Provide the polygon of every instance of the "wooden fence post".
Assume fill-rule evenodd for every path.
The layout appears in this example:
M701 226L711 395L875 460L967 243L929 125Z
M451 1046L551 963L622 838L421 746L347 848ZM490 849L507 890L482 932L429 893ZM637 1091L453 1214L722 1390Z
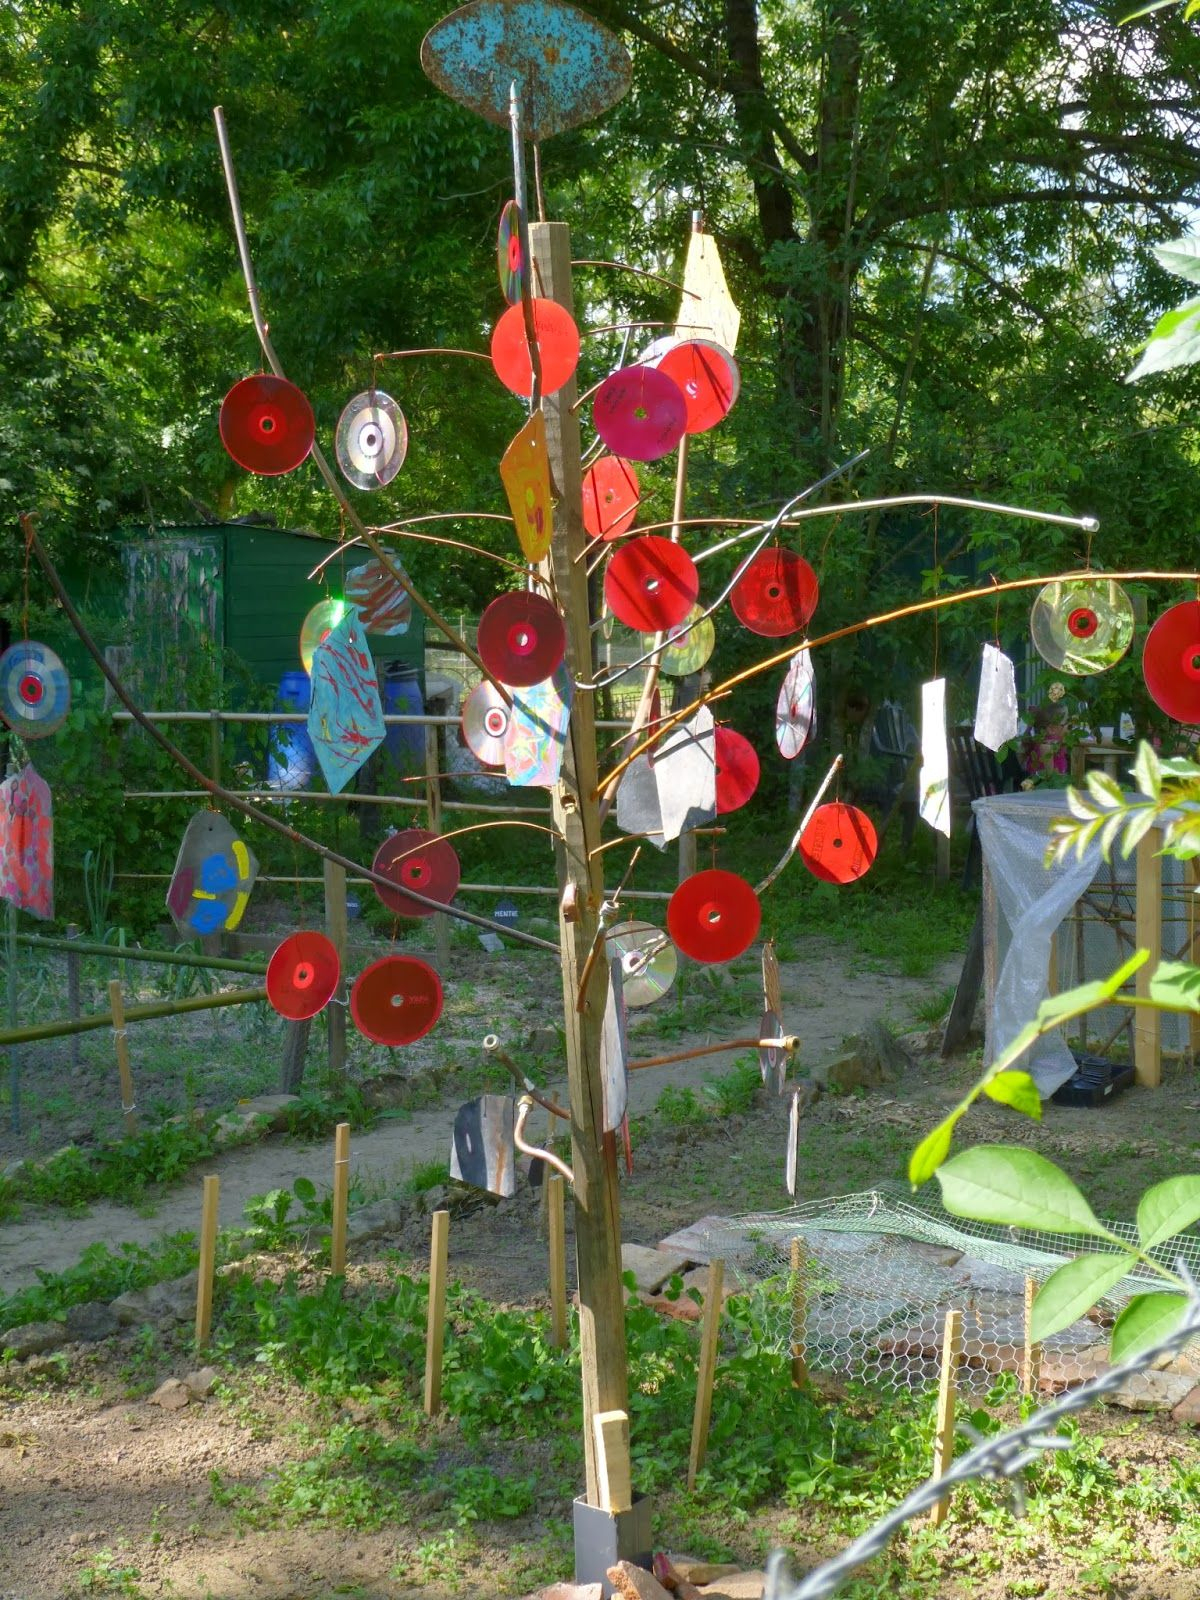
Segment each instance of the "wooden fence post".
M952 1308L946 1314L937 1406L932 1477L939 1478L944 1475L953 1460L954 1447L957 1380L962 1351L962 1312ZM936 1504L930 1514L930 1525L939 1527L948 1514L951 1496L945 1495Z
M432 1224L428 1301L424 1409L427 1416L435 1416L441 1410L441 1390L444 1347L446 1285L448 1261L448 1237L449 1213L445 1209L433 1213Z
M120 979L111 979L108 986L113 1029L126 1133L131 1136L137 1133L134 1089L129 1058L125 1015L124 1011L122 985Z
M697 1473L705 1458L713 1392L723 1294L723 1260L714 1260L710 1264L703 1316L697 1378L697 1389L687 1481L688 1491L694 1490Z
M203 1178L203 1187L195 1330L195 1342L198 1348L207 1343L211 1329L219 1198L219 1176L210 1175Z
M593 1417L598 1484L601 1506L614 1516L630 1510L633 1504L630 1471L629 1436L629 1418L625 1411L595 1413Z
M77 953L69 951L66 956L66 973L69 1020L78 1021L81 1014L80 971L80 958ZM70 1038L70 1054L72 1070L80 1067L80 1043L78 1034L72 1034ZM76 924L70 922L66 929L67 940L78 940L80 930Z
M1033 1307L1037 1289L1036 1279L1026 1276L1024 1294L1024 1340L1021 1373L1021 1390L1024 1395L1031 1396L1035 1393L1040 1373L1042 1347L1031 1340L1031 1330Z
M551 1305L551 1341L556 1348L565 1348L567 1343L565 1225L564 1180L559 1173L550 1173L546 1181L546 1199L549 1229L549 1270Z
M791 1242L792 1337L791 1350L791 1373L793 1387L800 1387L808 1382L808 1372L806 1360L806 1286L803 1274L805 1259L805 1246L802 1238L796 1236Z
M349 1144L350 1124L343 1122L336 1125L334 1145L334 1166L330 1255L331 1271L335 1274L344 1274L346 1263L349 1168Z
M326 1011L328 1034L328 1073L332 1082L338 1083L345 1075L347 1022L346 1015L347 984L345 974L348 921L346 895L346 873L342 866L327 860L323 862L325 905L325 931L337 950L343 975Z

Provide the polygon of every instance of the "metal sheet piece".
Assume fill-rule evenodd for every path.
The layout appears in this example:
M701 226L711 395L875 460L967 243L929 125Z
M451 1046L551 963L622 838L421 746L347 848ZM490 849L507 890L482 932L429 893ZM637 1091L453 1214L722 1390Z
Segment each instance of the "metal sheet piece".
M653 766L661 809L664 844L678 838L681 832L705 825L716 817L716 768L714 719L707 707L701 707L697 713L666 736L654 755Z
M258 861L224 816L210 809L193 815L183 836L165 902L180 935L184 940L234 930L239 925L258 871Z
M462 1105L455 1117L449 1168L451 1178L505 1198L514 1195L516 1178L515 1123L515 1101L513 1096L489 1095L481 1096Z
M0 898L42 919L52 919L54 909L53 888L53 815L51 790L31 765L27 764L20 773L4 779L0 786Z
M626 1028L626 1010L623 992L623 968L621 956L609 959L610 982L605 1006L600 1043L601 1076L603 1107L603 1128L605 1132L616 1132L625 1117L628 1089L628 1052Z

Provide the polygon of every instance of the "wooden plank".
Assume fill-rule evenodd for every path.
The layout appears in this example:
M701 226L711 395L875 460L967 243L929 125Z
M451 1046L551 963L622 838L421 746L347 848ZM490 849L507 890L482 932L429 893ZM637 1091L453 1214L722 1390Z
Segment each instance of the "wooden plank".
M129 1056L126 1021L121 980L115 978L109 981L108 989L124 1119L126 1133L131 1136L136 1135L138 1128L135 1106L135 1096Z
M791 1374L793 1387L805 1386L809 1377L806 1360L806 1321L807 1301L804 1271L806 1256L804 1240L798 1236L791 1240L792 1309Z
M718 1346L720 1319L723 1297L723 1261L717 1259L710 1262L707 1289L704 1304L697 1378L697 1388L687 1482L688 1491L694 1490L697 1474L706 1454Z
M984 915L982 905L972 926L957 986L944 1032L940 1055L944 1059L954 1054L967 1039L973 1019L984 977Z
M345 972L348 937L348 922L346 898L346 873L344 867L327 860L323 862L325 905L325 931L337 950L343 974L336 991L325 1011L328 1031L328 1069L330 1078L336 1082L344 1076L346 1057L346 1005L347 987Z
M613 1517L632 1508L632 1491L630 1478L629 1421L627 1413L620 1411L596 1413L593 1419L598 1478L600 1487L600 1503Z
M424 1396L425 1415L432 1417L440 1412L445 1323L445 1307L448 1255L449 1212L439 1209L432 1217Z
M962 1353L962 1312L956 1309L947 1310L944 1331L936 1418L932 1477L938 1478L944 1475L953 1460L955 1427L955 1416L958 1374ZM930 1524L935 1527L944 1522L949 1510L951 1496L947 1495L937 1502L930 1515Z
M545 1196L548 1214L549 1236L549 1282L551 1302L551 1341L556 1348L565 1348L567 1343L565 1223L564 1179L559 1173L551 1173L546 1180Z
M349 1146L350 1124L342 1122L335 1127L330 1258L331 1271L336 1275L344 1273L346 1265L348 1199L349 1181Z
M1041 1345L1033 1342L1031 1336L1032 1315L1037 1289L1036 1279L1026 1276L1024 1290L1024 1339L1021 1369L1021 1392L1027 1396L1032 1396L1036 1391L1040 1370L1042 1351Z
M203 1178L201 1226L200 1230L195 1339L196 1346L201 1347L207 1343L211 1329L220 1182L218 1176L210 1175Z
M284 1045L280 1077L280 1093L298 1094L303 1081L312 1022L312 1018L288 1020L285 1030Z
M1162 882L1161 861L1158 853L1162 842L1160 830L1153 827L1136 847L1136 890L1135 935L1137 946L1149 950L1151 956L1135 974L1135 992L1139 998L1148 999L1151 979L1161 960L1162 918ZM1134 1060L1136 1081L1141 1086L1158 1088L1161 1084L1162 1068L1162 1012L1144 1005L1134 1011Z

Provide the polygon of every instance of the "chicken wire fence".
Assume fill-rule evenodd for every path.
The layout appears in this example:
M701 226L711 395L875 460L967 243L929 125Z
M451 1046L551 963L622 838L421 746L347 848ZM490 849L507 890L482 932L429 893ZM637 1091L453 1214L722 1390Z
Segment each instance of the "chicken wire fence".
M1106 1248L1101 1242L1075 1236L992 1226L956 1218L938 1207L918 1207L882 1189L803 1204L781 1212L716 1219L698 1230L701 1254L724 1261L728 1280L753 1302L758 1340L784 1355L801 1346L808 1369L858 1381L884 1395L901 1396L937 1382L946 1312L955 1308L963 1314L959 1389L984 1394L1006 1373L1021 1374L1026 1342L1025 1285L1028 1278L1040 1284L1061 1264L1086 1250ZM1090 1314L1043 1343L1037 1369L1043 1391L1055 1391L1084 1382L1108 1364L1108 1331L1120 1308L1133 1296L1164 1285L1142 1268L1130 1273ZM1172 1267L1179 1258L1200 1278L1200 1238L1185 1235L1152 1252ZM1122 1222L1105 1224L1118 1236L1136 1243L1136 1229ZM1129 1381L1130 1401L1151 1382L1143 1376ZM1195 1372L1186 1351L1180 1373Z

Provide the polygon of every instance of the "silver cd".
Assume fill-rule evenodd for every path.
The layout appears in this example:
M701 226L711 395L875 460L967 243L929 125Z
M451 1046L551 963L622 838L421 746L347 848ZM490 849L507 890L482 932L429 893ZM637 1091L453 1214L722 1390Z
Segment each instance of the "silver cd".
M485 679L472 690L463 704L462 719L463 737L469 749L483 765L503 767L505 763L505 742L510 720L510 710L494 685Z
M610 957L620 957L624 999L627 1006L635 1008L652 1004L670 989L676 975L678 960L675 945L664 931L647 922L632 920L615 925L607 934L607 949Z
M351 484L363 490L376 489L389 483L399 471L406 457L408 441L407 425L403 414L390 396L379 390L369 390L354 396L344 408L338 422L335 439L335 453L340 469Z

